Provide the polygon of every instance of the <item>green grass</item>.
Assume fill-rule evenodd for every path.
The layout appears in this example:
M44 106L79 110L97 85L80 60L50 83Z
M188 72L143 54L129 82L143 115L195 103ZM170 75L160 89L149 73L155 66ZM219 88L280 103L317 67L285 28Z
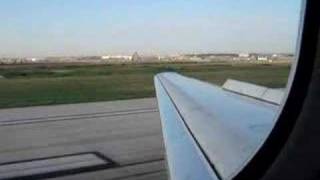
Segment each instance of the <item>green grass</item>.
M160 72L169 71L173 71L221 85L227 78L231 78L250 82L270 87L284 87L286 83L290 68L289 65L257 65L249 64L245 65L217 64L190 64L139 64L117 65L83 66L43 66L30 66L0 67L0 75L4 77L0 82L0 108L4 108L28 106L88 102L116 100L149 97L153 97L155 94L153 84L153 76Z

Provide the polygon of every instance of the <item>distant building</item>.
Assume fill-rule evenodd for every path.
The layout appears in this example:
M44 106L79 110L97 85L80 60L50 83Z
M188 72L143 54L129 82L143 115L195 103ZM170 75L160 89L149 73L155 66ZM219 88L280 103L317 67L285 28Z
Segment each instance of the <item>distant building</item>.
M257 59L259 61L268 61L268 57L266 56L258 56Z
M141 61L141 59L140 55L136 52L132 55L132 60L133 62L137 62Z
M238 57L241 58L249 58L250 56L250 54L248 53L242 53L238 54Z
M105 56L101 56L101 59L106 60L132 60L132 56L120 55L107 55Z
M36 58L27 58L27 61L35 62L39 60Z
M246 60L247 61L256 59L254 58L256 57L248 53L241 53L237 55L239 56L232 59L235 60Z
M212 61L231 61L237 59L238 61L239 57L238 59L238 54L228 53L217 53L215 54L210 54L209 59Z
M110 58L110 56L100 56L102 57L100 58L105 60Z

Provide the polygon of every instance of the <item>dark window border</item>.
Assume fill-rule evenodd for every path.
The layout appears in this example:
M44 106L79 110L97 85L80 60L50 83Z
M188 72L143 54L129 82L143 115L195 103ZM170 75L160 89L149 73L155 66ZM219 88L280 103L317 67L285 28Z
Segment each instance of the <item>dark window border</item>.
M303 11L301 14L300 34L297 61L291 72L289 82L287 100L283 105L277 121L273 130L261 148L254 157L242 171L234 178L235 180L262 179L320 179L320 173L320 118L320 70L319 66L320 62L320 50L319 46L320 12L320 0L303 0Z

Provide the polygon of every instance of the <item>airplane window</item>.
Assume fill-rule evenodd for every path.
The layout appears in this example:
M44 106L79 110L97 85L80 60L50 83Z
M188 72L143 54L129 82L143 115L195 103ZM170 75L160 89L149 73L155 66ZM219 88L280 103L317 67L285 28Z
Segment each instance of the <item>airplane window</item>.
M189 176L194 177L190 168L202 174L204 178L232 179L253 157L265 141L272 129L286 96L289 73L294 70L297 51L302 0L259 0L202 0L194 1L172 0L148 1L58 0L47 1L37 0L8 0L0 2L0 127L0 179L21 178L41 179L45 178L70 179L140 179L183 179Z

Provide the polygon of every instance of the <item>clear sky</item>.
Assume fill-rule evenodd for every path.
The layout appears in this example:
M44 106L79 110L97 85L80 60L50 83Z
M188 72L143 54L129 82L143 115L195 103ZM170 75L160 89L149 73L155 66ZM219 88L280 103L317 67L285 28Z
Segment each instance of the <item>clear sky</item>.
M298 29L301 0L0 0L0 56L54 56L77 55L130 54L136 51L149 54L153 53L160 54L191 53L220 52L294 52Z

